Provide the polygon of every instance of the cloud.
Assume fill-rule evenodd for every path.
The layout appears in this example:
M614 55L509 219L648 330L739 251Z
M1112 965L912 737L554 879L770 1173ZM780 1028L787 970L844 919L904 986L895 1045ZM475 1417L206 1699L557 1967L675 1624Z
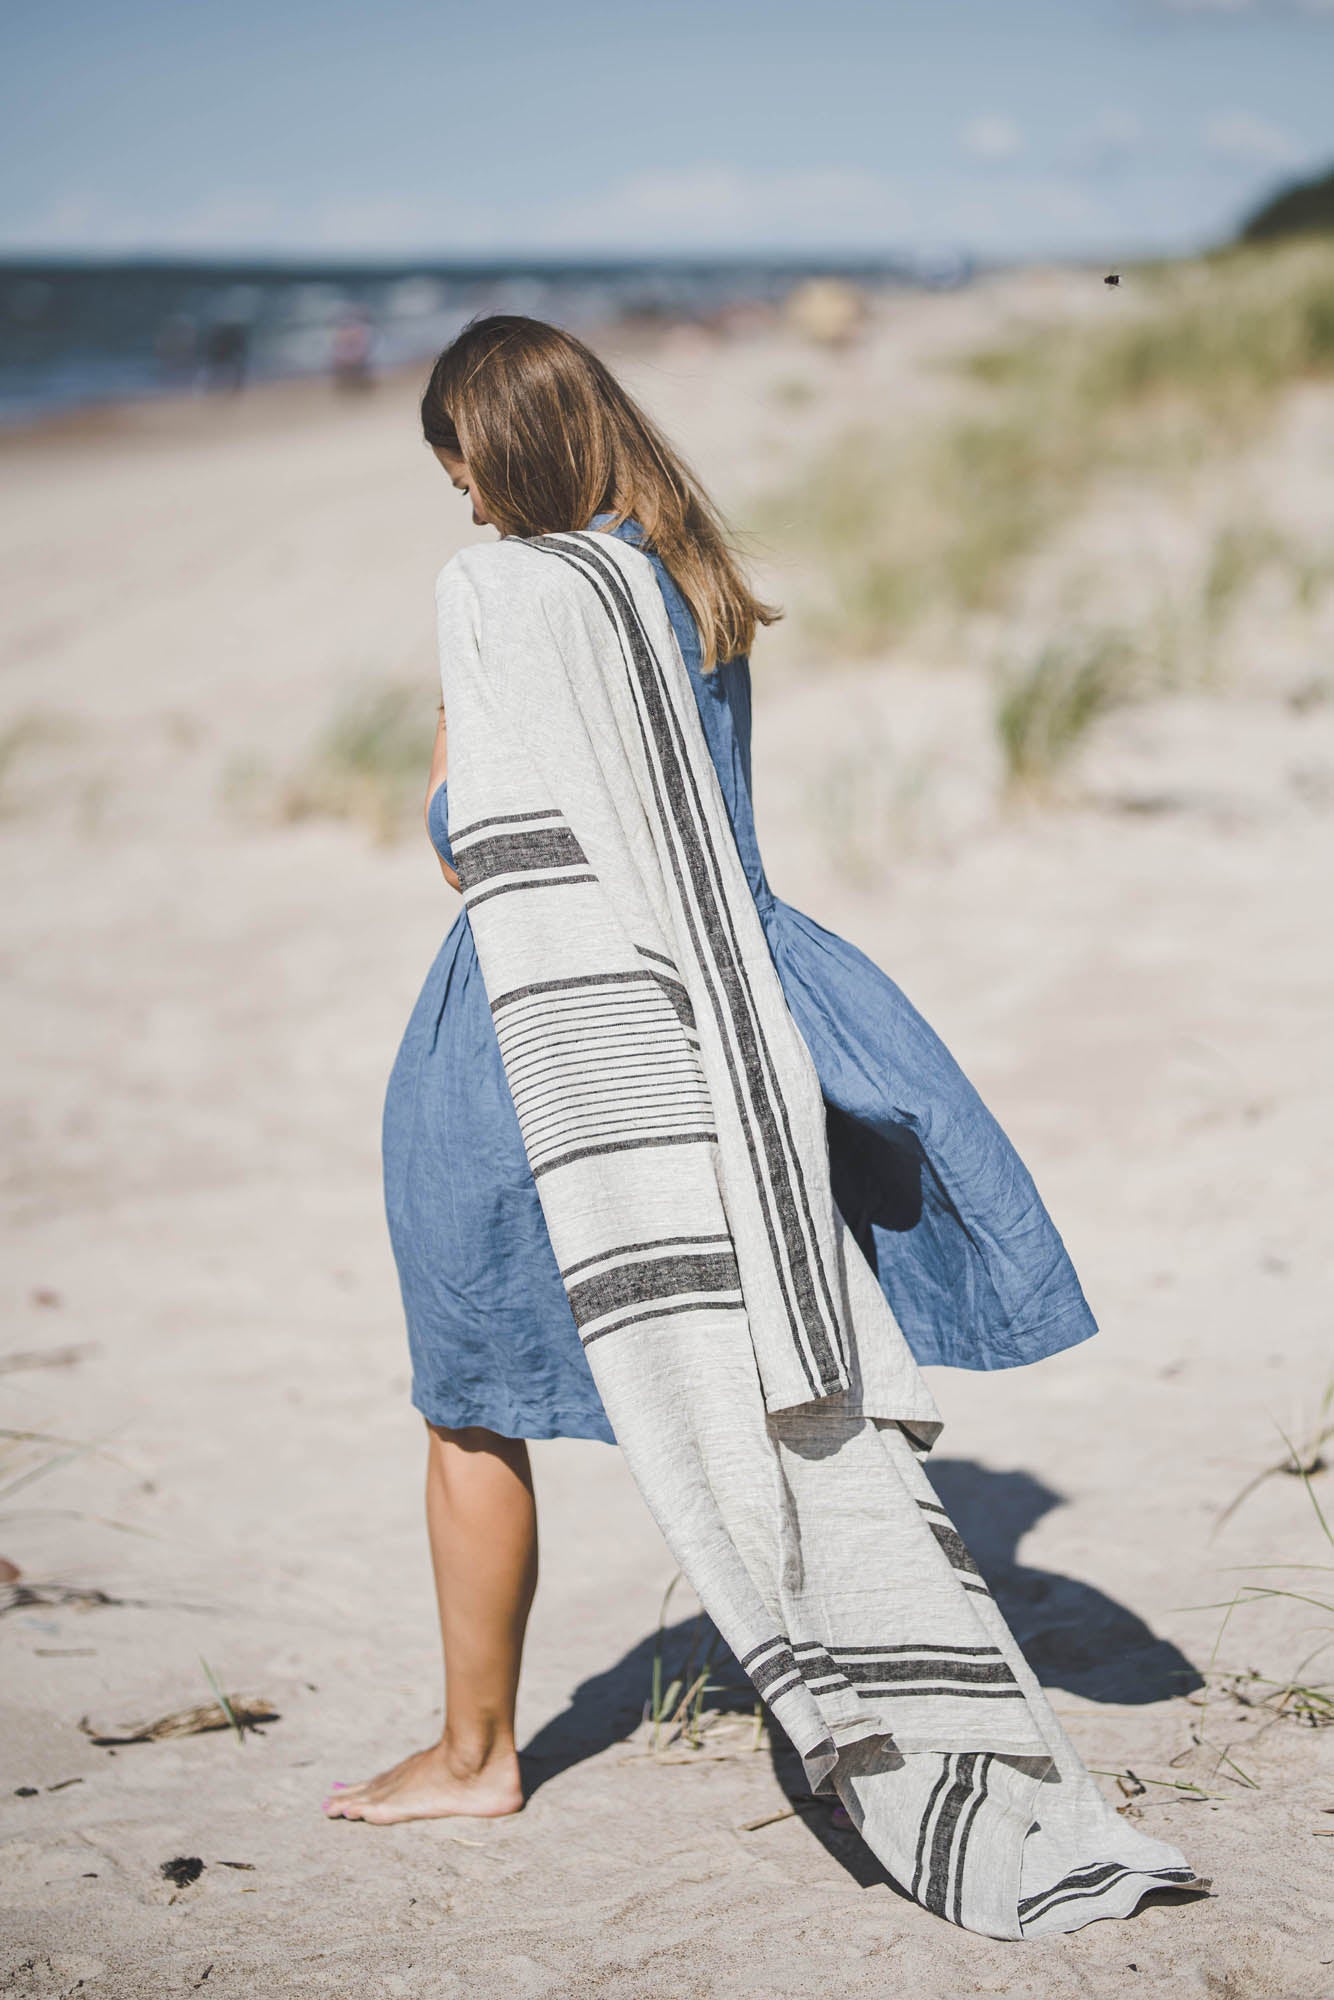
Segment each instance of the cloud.
M1022 150L1023 138L1016 124L1005 115L992 113L975 117L963 130L960 136L964 149L975 157L991 161L999 161L1013 158Z
M1217 113L1207 121L1204 133L1205 147L1214 156L1242 166L1276 167L1294 165L1302 156L1302 150L1289 135L1267 121L1248 112L1237 110Z

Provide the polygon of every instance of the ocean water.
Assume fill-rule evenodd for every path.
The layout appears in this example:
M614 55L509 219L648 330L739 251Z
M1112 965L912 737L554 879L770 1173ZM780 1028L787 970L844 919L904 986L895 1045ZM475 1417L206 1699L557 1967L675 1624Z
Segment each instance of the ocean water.
M248 381L330 373L340 351L351 377L430 358L473 316L490 311L512 311L557 321L577 331L634 318L712 319L731 308L779 303L802 278L837 271L869 287L962 283L968 270L948 259L929 267L889 261L681 260L374 265L156 260L0 260L0 424L15 425L47 414L108 401L187 391L225 392Z

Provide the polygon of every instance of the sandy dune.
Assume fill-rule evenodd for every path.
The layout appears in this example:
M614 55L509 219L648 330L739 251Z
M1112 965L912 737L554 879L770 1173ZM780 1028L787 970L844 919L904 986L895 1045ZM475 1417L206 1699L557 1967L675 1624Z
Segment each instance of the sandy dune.
M4 445L1 850L7 901L4 1480L89 1446L5 1497L0 1546L28 1582L105 1590L116 1605L21 1604L6 1614L0 1992L48 1995L610 1995L647 2000L776 1995L1145 1994L1320 2000L1334 1992L1334 1737L1197 1690L1220 1626L1240 1565L1329 1559L1299 1480L1273 1476L1215 1533L1228 1499L1283 1450L1276 1426L1311 1430L1328 1376L1332 707L1278 701L1260 671L1223 694L1132 711L1103 730L1087 758L1085 803L1007 818L973 776L986 762L970 677L816 659L791 630L755 656L757 819L776 891L873 953L943 1033L1024 1152L1072 1248L1104 1331L1085 1347L1026 1371L932 1377L947 1422L936 1477L1091 1766L1145 1782L1125 1804L1181 1845L1217 1895L1033 1946L1003 1946L947 1928L905 1901L821 1811L783 1817L785 1768L738 1726L700 1754L655 1759L639 1723L669 1559L613 1449L565 1442L536 1448L545 1563L521 1700L532 1802L514 1821L374 1829L322 1820L319 1798L426 1740L438 1711L438 1666L420 1500L422 1450L378 1182L379 1103L402 1022L456 903L423 840L377 847L355 822L281 823L237 802L237 772L289 767L361 681L421 676L425 754L435 696L431 580L469 528L414 429L415 380L347 409L316 387L256 391L240 406L116 412ZM743 502L798 445L870 392L889 408L917 349L961 339L988 305L977 295L905 305L814 405L788 417L769 390L804 359L771 333L719 346L690 335L626 358L628 371L727 501ZM964 744L940 824L896 859L860 815L850 744ZM96 1748L78 1722L144 1718L209 1698L204 1661L228 1690L267 1696L282 1714L264 1733ZM1273 1600L1232 1617L1216 1664L1284 1678L1321 1641L1317 1609ZM198 1881L175 1891L159 1867L176 1855L204 1861ZM1176 800L1175 810L1117 810L1129 787ZM785 595L803 579L774 560L765 580Z

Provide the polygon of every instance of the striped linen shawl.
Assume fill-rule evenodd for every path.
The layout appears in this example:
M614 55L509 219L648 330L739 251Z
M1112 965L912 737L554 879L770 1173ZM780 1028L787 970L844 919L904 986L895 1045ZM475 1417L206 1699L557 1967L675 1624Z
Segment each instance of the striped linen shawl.
M787 1005L739 857L689 679L649 559L620 538L588 531L467 548L443 567L436 589L443 694L449 734L448 831L505 1070L555 1255L595 1381L631 1473L699 1600L804 1761L812 1788L832 1788L892 1876L928 1909L972 1930L1014 1939L1130 1912L1148 1889L1195 1880L1179 1851L1128 1826L1105 1802L1071 1746L921 1466L941 1419L875 1277L833 1202L820 1081Z

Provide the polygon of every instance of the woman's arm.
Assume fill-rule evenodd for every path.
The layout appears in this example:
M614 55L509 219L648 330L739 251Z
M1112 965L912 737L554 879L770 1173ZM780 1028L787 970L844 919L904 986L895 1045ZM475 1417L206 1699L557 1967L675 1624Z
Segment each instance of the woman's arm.
M447 775L447 727L443 703L439 710L437 730L433 747L424 814L429 839L429 808L432 797ZM460 885L457 873L433 847L443 875L452 887L459 891Z

